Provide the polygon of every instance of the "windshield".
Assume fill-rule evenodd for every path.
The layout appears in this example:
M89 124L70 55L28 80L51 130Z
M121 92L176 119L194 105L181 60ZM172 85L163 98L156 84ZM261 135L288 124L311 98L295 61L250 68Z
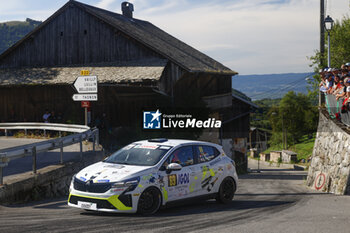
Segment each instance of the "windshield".
M104 162L131 165L148 166L156 165L171 147L170 146L152 145L131 144L117 151L107 158Z

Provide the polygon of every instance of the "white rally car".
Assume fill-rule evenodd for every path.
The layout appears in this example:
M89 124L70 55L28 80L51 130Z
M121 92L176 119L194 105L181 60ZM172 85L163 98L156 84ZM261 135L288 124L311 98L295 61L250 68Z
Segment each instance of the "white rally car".
M160 207L172 202L197 197L213 198L222 203L230 203L236 190L238 179L234 161L226 156L221 146L212 143L184 140L152 139L135 142L124 147L102 161L91 165L78 172L72 179L68 201L69 206L90 210L112 212L122 212L150 214L155 213Z

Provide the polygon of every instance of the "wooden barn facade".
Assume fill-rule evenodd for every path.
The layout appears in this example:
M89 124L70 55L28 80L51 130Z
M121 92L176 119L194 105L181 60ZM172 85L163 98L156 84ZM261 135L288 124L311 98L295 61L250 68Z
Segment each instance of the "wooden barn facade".
M83 110L78 102L72 101L72 95L76 93L72 86L73 82L80 74L80 70L89 70L91 75L98 75L98 102L92 102L92 119L96 118L104 114L112 127L128 126L141 126L141 112L148 109L153 111L161 106L171 106L177 99L192 100L194 95L204 101L219 118L226 122L220 138L247 137L249 130L249 121L246 115L249 110L246 103L240 103L232 96L231 79L236 73L213 59L177 39L150 23L132 17L132 4L122 3L122 15L71 0L35 29L3 53L0 56L0 120L4 122L18 121L41 121L46 108L61 116L63 122L84 123ZM234 116L240 116L233 121Z

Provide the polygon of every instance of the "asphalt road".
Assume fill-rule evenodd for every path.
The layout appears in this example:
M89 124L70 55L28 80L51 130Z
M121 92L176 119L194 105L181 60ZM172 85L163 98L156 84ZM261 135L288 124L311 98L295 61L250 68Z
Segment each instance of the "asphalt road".
M27 156L27 157L10 160L8 166L4 167L3 170L4 179L5 183L8 176L22 173L27 172L32 170L32 156ZM60 162L60 150L56 149L48 152L38 153L37 156L37 169L39 169L50 165L59 164ZM18 138L4 137L0 137L0 151L1 151L7 148L15 147L24 145L43 141L43 139L32 139ZM81 158L80 157L80 144L79 143L64 147L63 161L69 161ZM83 152L86 146L83 143Z
M240 177L237 193L232 203L228 205L217 204L214 200L205 201L161 210L155 215L148 217L137 215L131 215L96 213L68 207L65 198L32 203L23 205L0 206L0 232L123 232L127 231L136 232L264 232L349 232L350 226L350 196L338 196L316 192L304 187L304 180L307 172L263 167L261 174L254 172ZM254 169L256 165L254 161L249 166Z

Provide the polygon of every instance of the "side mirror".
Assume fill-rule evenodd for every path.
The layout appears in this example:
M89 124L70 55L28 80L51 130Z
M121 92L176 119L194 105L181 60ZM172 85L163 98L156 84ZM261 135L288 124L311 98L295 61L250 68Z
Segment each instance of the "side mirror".
M173 171L178 171L182 169L182 166L180 164L176 163L170 163L166 168L166 170L170 172Z

